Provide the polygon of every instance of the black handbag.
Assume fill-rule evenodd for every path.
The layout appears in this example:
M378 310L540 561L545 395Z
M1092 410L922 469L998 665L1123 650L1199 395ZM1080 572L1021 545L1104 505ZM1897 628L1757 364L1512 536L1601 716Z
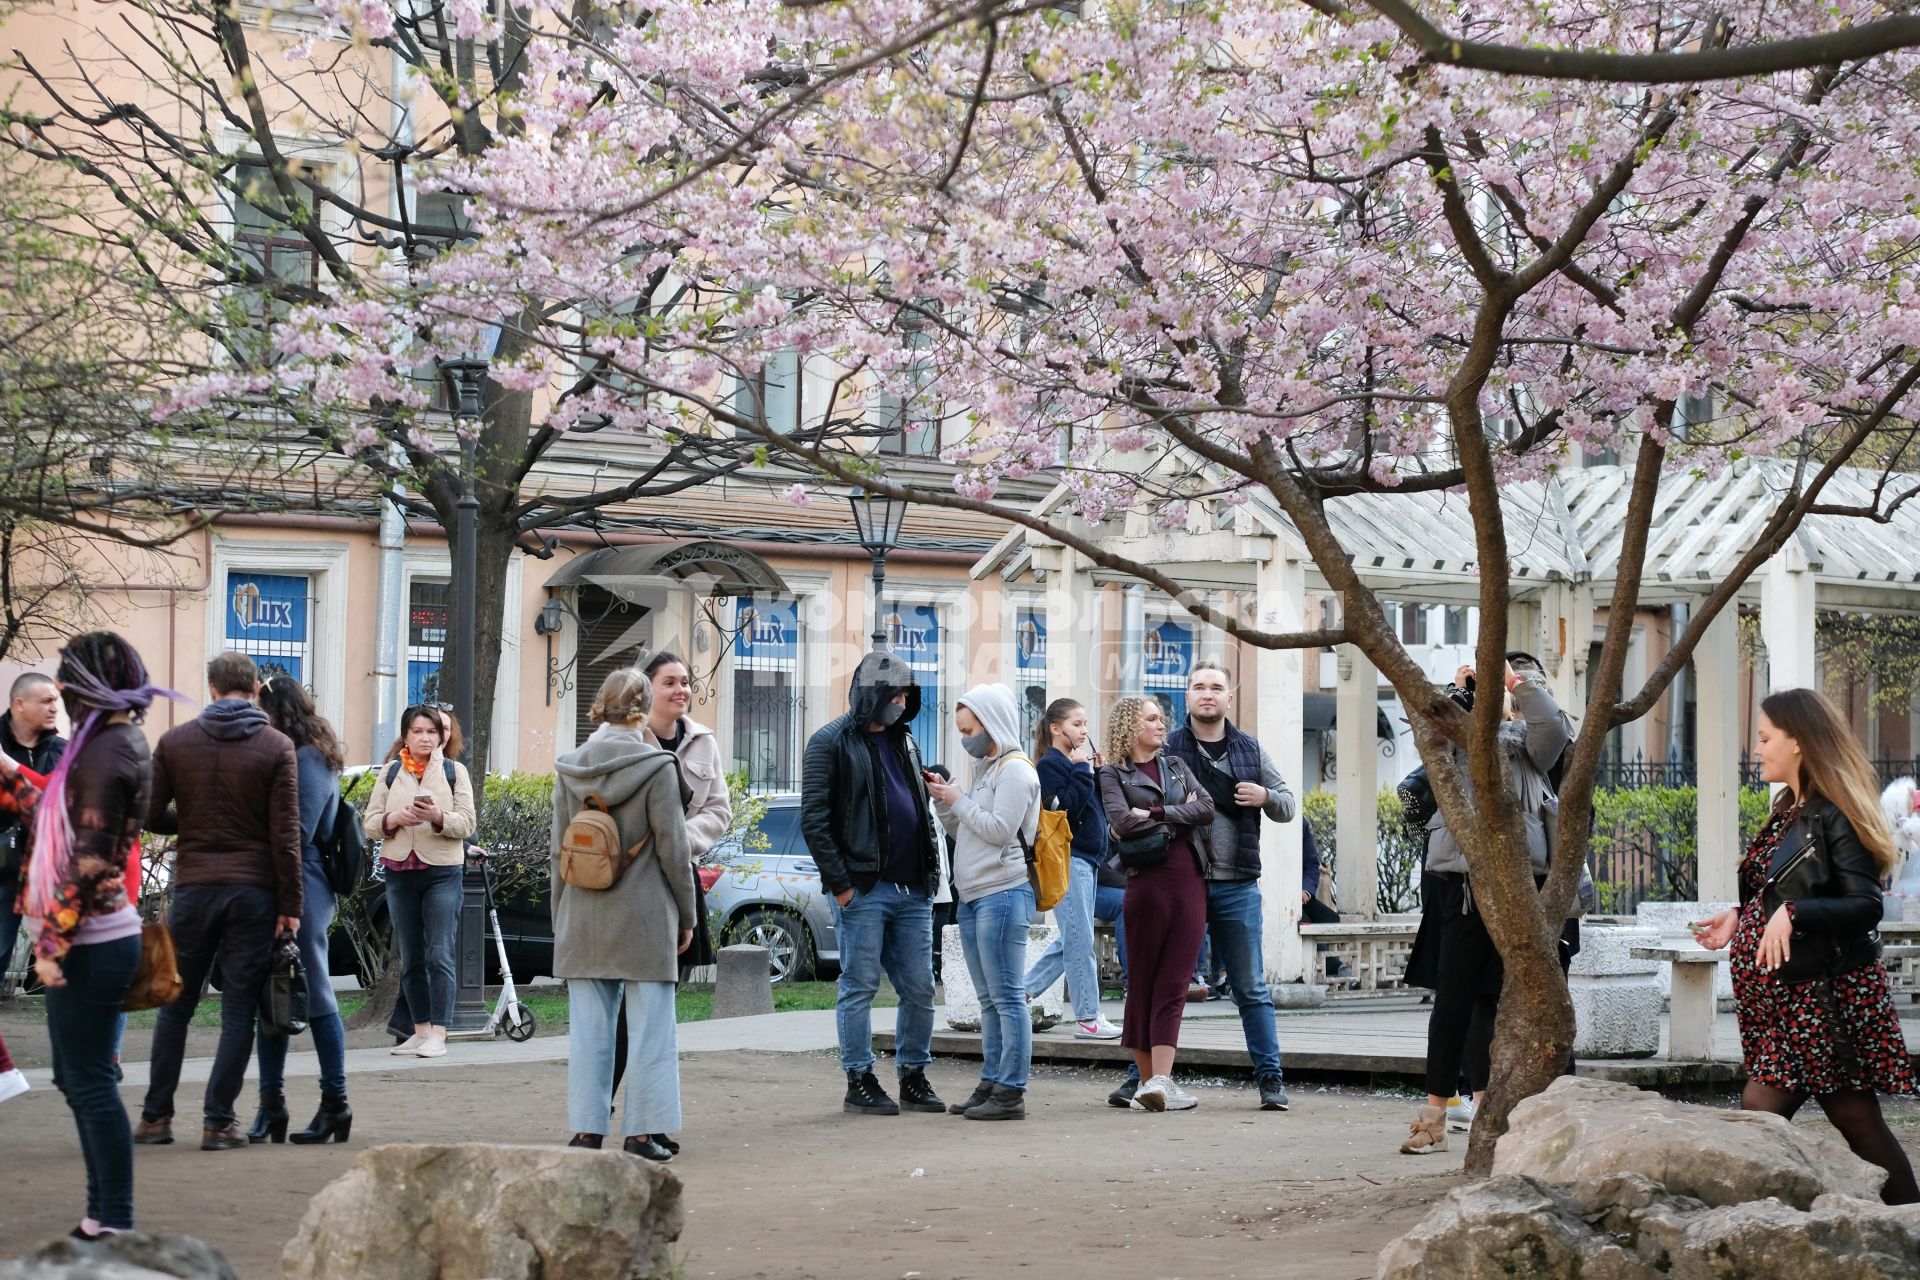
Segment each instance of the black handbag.
M309 1001L308 978L301 960L297 942L293 933L283 931L275 942L269 963L267 976L262 988L259 1013L262 1031L270 1035L292 1036L305 1031L309 1024Z
M1172 836L1171 829L1164 823L1151 830L1125 837L1114 838L1110 843L1113 853L1123 867L1137 871L1159 866L1168 860Z

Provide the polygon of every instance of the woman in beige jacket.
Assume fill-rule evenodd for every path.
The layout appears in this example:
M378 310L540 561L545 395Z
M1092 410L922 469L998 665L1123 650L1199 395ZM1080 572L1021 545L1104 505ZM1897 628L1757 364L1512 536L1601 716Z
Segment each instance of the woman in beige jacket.
M430 706L409 707L401 716L402 752L378 777L365 811L366 836L380 841L389 916L400 958L402 992L416 1025L416 1033L391 1051L397 1056L444 1057L448 1024L454 999L457 922L462 895L466 841L476 829L472 783L465 766L444 756L444 728Z
M712 729L691 719L692 686L688 666L674 653L663 650L654 654L642 668L651 685L652 702L645 728L646 741L675 755L682 776L683 788L691 793L686 806L686 823L692 858L695 865L727 834L732 822L728 783L718 741ZM686 969L716 963L705 901L705 891L695 879L699 892L695 915L695 941L682 958L683 978Z

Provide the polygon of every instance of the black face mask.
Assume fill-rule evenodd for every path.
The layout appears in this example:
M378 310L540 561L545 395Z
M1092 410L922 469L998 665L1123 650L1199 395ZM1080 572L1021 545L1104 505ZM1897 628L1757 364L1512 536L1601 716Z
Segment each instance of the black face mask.
M897 724L904 714L905 708L903 704L890 701L882 705L874 718L883 728L889 728Z

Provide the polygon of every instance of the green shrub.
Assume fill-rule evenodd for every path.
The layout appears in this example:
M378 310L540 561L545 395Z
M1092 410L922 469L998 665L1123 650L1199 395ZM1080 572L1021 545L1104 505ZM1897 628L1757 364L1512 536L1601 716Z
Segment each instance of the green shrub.
M1393 787L1383 787L1378 794L1377 908L1382 913L1400 913L1418 909L1421 871L1425 844L1425 832L1408 828L1398 796ZM1304 819L1312 831L1326 874L1333 875L1337 864L1337 801L1334 791L1322 789L1306 793L1302 806Z

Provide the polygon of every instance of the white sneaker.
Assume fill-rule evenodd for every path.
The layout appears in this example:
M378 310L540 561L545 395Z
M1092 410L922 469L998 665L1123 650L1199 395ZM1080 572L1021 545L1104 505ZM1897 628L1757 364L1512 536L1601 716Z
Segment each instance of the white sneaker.
M444 1056L448 1053L446 1037L442 1035L435 1035L424 1037L415 1051L416 1056L424 1058L435 1058Z
M391 1056L416 1056L421 1045L425 1039L423 1035L416 1033L394 1047L390 1052Z
M1171 1083L1167 1076L1157 1075L1144 1082L1136 1091L1131 1105L1133 1109L1164 1113L1169 1107L1169 1092Z
M17 1069L10 1069L5 1072L0 1072L0 1103L30 1091L30 1086L23 1073Z
M1119 1039L1123 1033L1121 1027L1106 1020L1104 1016L1098 1016L1093 1020L1080 1020L1073 1037L1078 1040L1099 1041L1110 1041Z
M1472 1097L1457 1096L1449 1100L1446 1110L1448 1127L1453 1130L1462 1132L1470 1130L1477 1116L1477 1105Z
M1196 1108L1198 1101L1197 1097L1186 1092L1169 1079L1167 1083L1167 1109L1171 1111L1183 1111Z

